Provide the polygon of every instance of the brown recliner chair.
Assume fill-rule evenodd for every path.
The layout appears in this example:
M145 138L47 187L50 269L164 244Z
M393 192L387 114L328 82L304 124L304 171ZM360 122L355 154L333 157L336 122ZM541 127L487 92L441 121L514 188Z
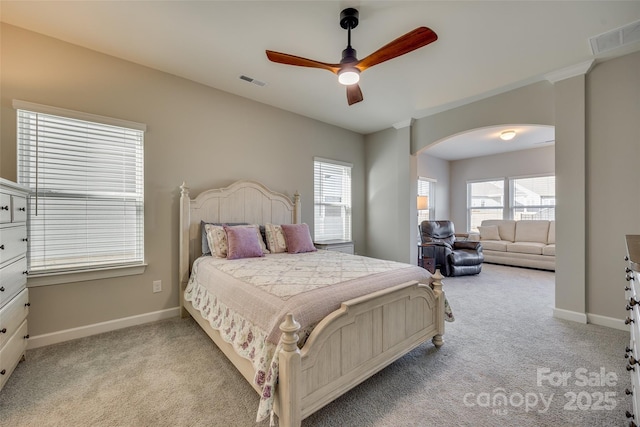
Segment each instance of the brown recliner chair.
M451 276L472 275L480 273L484 259L481 242L475 241L456 241L454 226L451 221L423 221L420 225L421 239L422 245L430 246L434 255L436 267L440 269L441 273L445 276Z

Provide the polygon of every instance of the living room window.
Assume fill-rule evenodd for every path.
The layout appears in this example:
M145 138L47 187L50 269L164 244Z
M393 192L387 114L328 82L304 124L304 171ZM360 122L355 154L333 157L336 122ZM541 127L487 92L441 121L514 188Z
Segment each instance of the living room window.
M351 240L351 175L352 165L348 163L314 157L314 241L341 240Z
M520 220L555 220L555 176L538 176L540 177L512 178L509 181L511 219Z
M436 181L428 178L419 177L417 182L418 198L418 224L425 220L430 220L435 219L435 193Z
M28 258L30 274L41 275L66 273L140 265L144 264L144 213L143 148L145 125L14 100L17 117L18 182L32 189L29 204L29 247Z
M505 194L504 195L505 182L504 178L498 180L494 180L471 182L467 182L467 206L469 231L478 231L478 227L483 220L492 219L503 219Z

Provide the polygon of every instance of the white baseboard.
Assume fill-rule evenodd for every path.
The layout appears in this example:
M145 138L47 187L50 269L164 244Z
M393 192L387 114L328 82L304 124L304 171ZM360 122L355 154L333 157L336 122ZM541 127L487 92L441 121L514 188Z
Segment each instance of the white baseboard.
M589 323L612 328L629 332L629 326L624 323L624 320L615 318L587 313L588 324Z
M554 308L553 311L553 317L585 324L588 323L620 330L629 331L629 327L625 325L623 320L589 313L581 313L562 309Z
M587 315L584 313L576 312L562 309L554 308L553 311L553 317L585 324L587 323Z
M180 307L173 308L107 321L84 326L29 337L27 349L32 349L40 347L98 334L129 327L180 316Z

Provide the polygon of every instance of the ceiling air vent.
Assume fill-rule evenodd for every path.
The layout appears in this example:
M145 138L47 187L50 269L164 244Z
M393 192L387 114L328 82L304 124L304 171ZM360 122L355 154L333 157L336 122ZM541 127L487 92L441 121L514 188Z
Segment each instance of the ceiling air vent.
M240 79L254 84L258 86L262 87L266 85L266 83L255 79L244 75L240 75L239 77Z
M640 20L590 38L589 41L593 54L595 55L614 49L621 47L625 45L640 41Z

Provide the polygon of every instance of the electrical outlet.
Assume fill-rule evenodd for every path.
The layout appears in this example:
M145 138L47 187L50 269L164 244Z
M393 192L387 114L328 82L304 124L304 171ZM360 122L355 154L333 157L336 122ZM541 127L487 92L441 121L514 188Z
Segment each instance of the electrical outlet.
M153 282L153 293L157 293L162 291L162 284L161 280L156 280L154 281Z

